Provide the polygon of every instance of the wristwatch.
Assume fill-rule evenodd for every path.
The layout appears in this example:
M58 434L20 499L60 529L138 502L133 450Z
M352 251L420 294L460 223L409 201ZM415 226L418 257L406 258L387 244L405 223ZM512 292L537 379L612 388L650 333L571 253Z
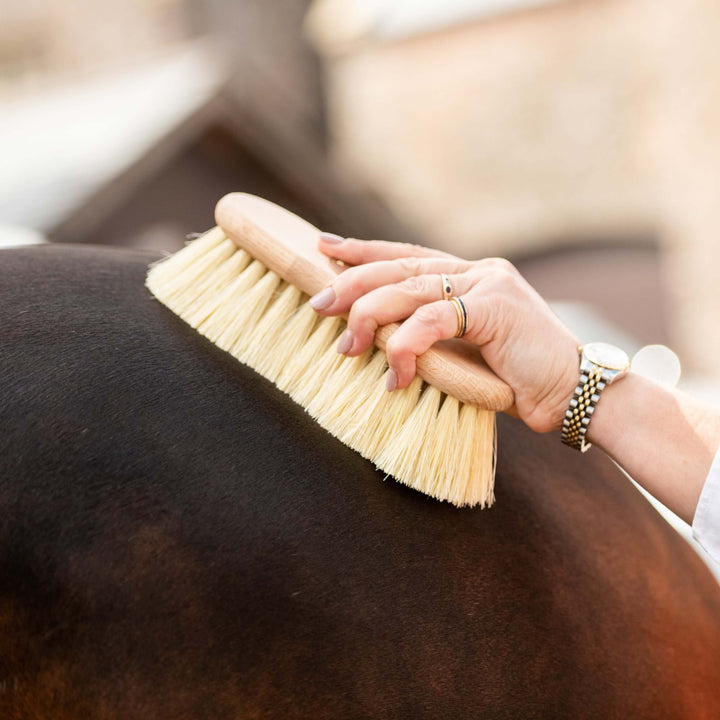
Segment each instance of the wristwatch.
M627 354L618 347L602 342L593 342L577 348L580 359L580 379L565 415L562 431L562 442L583 452L592 446L585 441L587 429L601 393L606 386L618 380L627 374L630 364Z

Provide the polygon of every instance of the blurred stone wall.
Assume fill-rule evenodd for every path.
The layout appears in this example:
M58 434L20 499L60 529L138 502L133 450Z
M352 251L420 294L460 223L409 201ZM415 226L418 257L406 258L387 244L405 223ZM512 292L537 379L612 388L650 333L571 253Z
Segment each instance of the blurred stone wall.
M330 122L335 159L347 171L358 175L390 201L394 210L404 219L429 232L435 242L462 254L510 253L563 239L645 235L652 224L653 186L642 151L643 118L652 84L648 67L636 61L638 38L644 30L633 21L633 3L604 0L595 2L568 2L505 15L434 33L364 46L357 51L335 54L329 47L326 66Z
M670 298L669 304L674 341L682 350L685 363L710 376L720 378L720 42L720 4L713 0L698 0L688 3L677 0L655 3L645 0L649 45L653 53L659 79L650 112L649 154L659 190L656 209Z
M662 270L671 300L672 341L689 368L720 377L716 351L720 349L720 243L718 239L720 144L720 4L712 0L687 3L682 0L571 0L394 40L366 38L334 45L332 28L311 28L325 60L332 153L338 166L385 198L399 217L436 245L468 257L527 254L565 243L651 239L663 246Z

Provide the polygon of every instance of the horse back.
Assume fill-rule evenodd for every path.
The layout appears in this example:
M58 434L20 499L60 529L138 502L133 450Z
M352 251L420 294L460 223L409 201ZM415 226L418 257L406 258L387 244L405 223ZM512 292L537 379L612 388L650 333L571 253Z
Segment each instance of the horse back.
M439 718L719 718L720 590L701 562L602 453L573 454L551 436L537 436L510 418L499 417L496 504L491 510L457 509L400 486L332 437L273 386L195 333L148 295L143 284L149 254L109 249L51 246L2 252L0 267L2 357L0 367L0 712L11 718Z

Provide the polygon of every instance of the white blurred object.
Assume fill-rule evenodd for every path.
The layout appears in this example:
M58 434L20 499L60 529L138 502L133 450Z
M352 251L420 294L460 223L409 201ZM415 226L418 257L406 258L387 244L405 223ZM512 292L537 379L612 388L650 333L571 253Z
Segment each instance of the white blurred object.
M327 51L340 48L344 45L370 38L383 40L404 38L488 17L541 5L551 4L562 0L446 0L442 3L435 0L314 0L305 18L305 30L312 40Z
M150 152L160 140L207 102L222 86L226 74L225 67L210 41L197 40L150 64L92 78L70 85L48 87L41 93L0 102L0 223L27 226L49 232L106 185Z
M655 344L644 346L634 355L631 362L631 371L656 382L664 386L673 388L677 385L681 375L681 364L679 358L671 349L664 345Z
M43 244L47 242L45 236L40 232L34 229L26 227L10 225L0 225L0 249L21 246Z

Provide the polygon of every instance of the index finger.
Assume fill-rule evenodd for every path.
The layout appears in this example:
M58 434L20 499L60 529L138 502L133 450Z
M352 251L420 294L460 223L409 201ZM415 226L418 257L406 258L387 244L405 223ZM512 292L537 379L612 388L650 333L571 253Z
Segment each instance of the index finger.
M375 240L360 240L352 238L345 239L329 234L321 234L319 240L318 247L324 254L350 265L359 265L371 262L396 259L406 257L431 257L458 260L456 256L438 250L409 243L403 243Z

